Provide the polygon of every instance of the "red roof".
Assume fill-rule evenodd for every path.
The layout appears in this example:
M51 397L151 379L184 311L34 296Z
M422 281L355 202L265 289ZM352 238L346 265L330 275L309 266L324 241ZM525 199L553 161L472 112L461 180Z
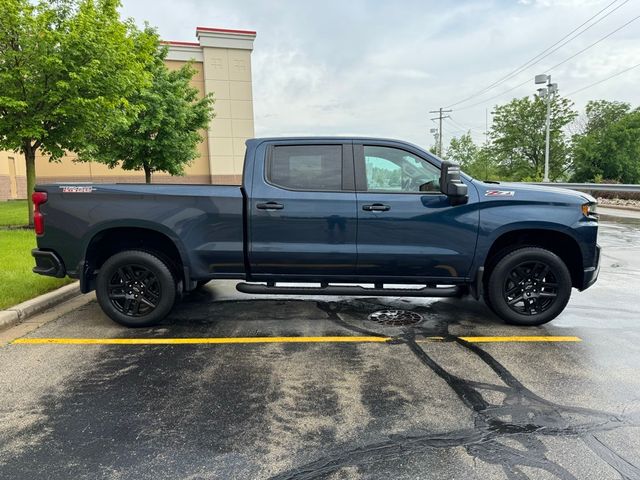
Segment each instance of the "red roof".
M206 27L198 27L197 26L196 31L204 31L217 32L234 34L255 35L256 35L256 31L245 30L229 29L218 28Z

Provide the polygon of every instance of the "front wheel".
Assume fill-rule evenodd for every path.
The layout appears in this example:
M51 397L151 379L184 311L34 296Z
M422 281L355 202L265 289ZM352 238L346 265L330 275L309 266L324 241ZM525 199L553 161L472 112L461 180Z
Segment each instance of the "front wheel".
M540 325L549 322L561 313L569 301L572 285L570 272L562 260L554 253L542 248L534 247L524 247L509 253L499 260L489 277L487 295L490 308L507 323L515 325L528 326Z
M97 299L103 311L114 321L128 327L145 327L157 324L167 315L173 306L176 298L176 281L166 263L157 256L149 252L136 250L129 250L115 254L104 262L97 275L96 292Z

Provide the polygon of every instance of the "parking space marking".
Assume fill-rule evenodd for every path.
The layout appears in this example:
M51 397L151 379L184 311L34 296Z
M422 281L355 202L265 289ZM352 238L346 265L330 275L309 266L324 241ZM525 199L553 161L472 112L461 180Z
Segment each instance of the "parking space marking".
M392 341L394 337L372 336L319 336L315 337L233 337L157 338L38 338L32 337L15 339L11 344L28 344L35 345L52 344L75 345L169 345L192 344L254 344L277 343L386 343ZM474 336L465 337L456 337L470 343L505 343L528 342L578 342L582 341L579 337L571 336ZM435 336L417 340L417 342L425 342L444 341L445 337Z
M13 344L88 344L109 345L114 344L118 345L155 344L239 344L262 343L336 343L351 342L364 343L371 342L384 343L390 341L391 337L363 336L325 336L323 337L238 337L184 338L24 338L13 340Z
M466 337L457 337L469 343L491 343L524 342L581 342L582 338L575 336L474 336Z

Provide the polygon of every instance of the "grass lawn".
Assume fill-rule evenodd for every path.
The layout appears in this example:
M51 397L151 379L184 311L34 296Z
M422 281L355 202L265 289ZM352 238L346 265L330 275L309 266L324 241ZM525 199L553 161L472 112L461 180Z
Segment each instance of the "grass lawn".
M0 309L6 308L71 282L71 279L58 279L34 274L31 270L35 264L30 252L32 248L36 248L36 238L33 230L17 229L7 229L6 226L14 225L24 225L28 223L26 201L13 201L9 202L0 202Z
M0 202L0 226L23 226L28 224L28 219L27 200L12 200L10 201L6 201Z

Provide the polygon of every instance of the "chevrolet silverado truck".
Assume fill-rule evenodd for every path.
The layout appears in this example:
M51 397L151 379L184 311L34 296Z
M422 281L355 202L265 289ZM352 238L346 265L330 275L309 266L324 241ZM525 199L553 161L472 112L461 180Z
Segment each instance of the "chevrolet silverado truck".
M151 326L165 318L181 295L215 279L237 279L239 292L258 294L424 297L458 297L467 293L483 301L505 322L518 325L538 325L552 320L565 308L573 287L583 291L596 281L599 270L598 223L595 200L587 194L550 187L478 181L462 173L456 163L442 160L417 146L401 141L366 138L265 138L247 140L242 185L92 184L72 183L37 185L34 194L34 221L38 248L33 250L36 274L79 279L81 292L95 291L100 307L112 320L129 327Z

